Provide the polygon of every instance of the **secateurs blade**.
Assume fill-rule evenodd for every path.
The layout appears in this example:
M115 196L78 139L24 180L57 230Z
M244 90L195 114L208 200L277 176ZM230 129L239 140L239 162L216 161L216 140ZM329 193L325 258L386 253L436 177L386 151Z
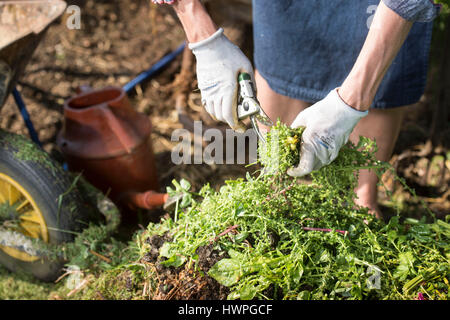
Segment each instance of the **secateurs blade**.
M265 143L265 138L259 128L258 122L264 125L269 127L273 126L273 123L261 107L256 97L254 87L252 82L251 77L248 73L240 73L238 80L240 88L240 97L238 105L237 115L239 120L245 119L249 117L253 128L257 134L260 139Z

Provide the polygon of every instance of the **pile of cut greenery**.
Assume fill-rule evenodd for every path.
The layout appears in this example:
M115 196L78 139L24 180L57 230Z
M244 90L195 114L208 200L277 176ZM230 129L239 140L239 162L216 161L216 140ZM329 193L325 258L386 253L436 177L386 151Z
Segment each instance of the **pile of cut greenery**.
M188 181L174 182L175 188L168 188L170 193L184 192L184 197L177 204L173 217L167 217L157 224L149 224L147 236L163 236L168 240L159 249L159 263L166 267L183 267L199 271L199 248L208 246L219 252L220 258L203 276L211 277L230 290L229 299L415 299L419 296L428 299L448 299L450 295L448 282L450 253L449 249L450 223L431 217L431 221L408 219L395 216L386 224L369 214L367 209L354 205L358 169L372 169L379 175L389 169L388 165L375 160L376 144L368 139L362 137L357 145L348 144L342 148L337 159L331 164L311 174L311 182L302 182L286 174L286 170L297 163L303 128L291 129L278 122L267 136L267 144L260 147L260 161L264 169L253 176L248 173L246 179L229 180L218 192L206 185L197 193L191 192ZM148 240L144 251L152 249Z

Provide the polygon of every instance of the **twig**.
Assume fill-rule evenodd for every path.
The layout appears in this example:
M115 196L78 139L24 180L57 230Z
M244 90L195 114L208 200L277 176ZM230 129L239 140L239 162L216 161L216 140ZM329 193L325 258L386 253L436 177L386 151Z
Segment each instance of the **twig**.
M240 226L238 225L234 225L230 227L225 230L217 236L214 239L210 240L210 244L213 244L211 243L215 242L221 237L238 228Z
M263 204L270 201L271 200L281 195L283 195L290 190L295 186L296 182L293 183L284 189L280 191L273 195L269 196L265 197L267 198L260 204Z
M57 283L63 279L63 278L67 276L75 273L79 273L83 274L82 271L78 270L68 270L54 281L56 282L54 283Z
M208 283L205 282L200 285L198 287L196 291L193 291L191 289L195 287L196 286L193 286L190 288L189 289L191 292L187 298L187 300L190 300L192 296L195 292L201 292L202 288Z
M55 280L55 283L57 283L65 277L68 276L68 275L74 273L72 272L66 272L63 274Z
M248 240L244 240L244 243L250 248L252 248L252 246Z
M178 291L180 290L180 286L175 286L167 295L165 299L166 300L171 300L172 298L177 292Z
M348 231L341 230L337 230L322 228L303 227L302 227L303 230L308 231L313 231L330 232L336 232L340 233L344 235L347 235L348 233Z
M147 287L148 283L146 282L144 283L143 294L142 294L145 298L147 291Z
M67 295L67 297L69 297L78 292L82 289L89 283L89 279L84 279L76 288L70 291Z
M92 250L89 250L90 253L96 256L102 260L110 264L112 261L112 260Z
M106 300L106 298L102 295L100 291L96 291L97 297L98 295L99 300Z

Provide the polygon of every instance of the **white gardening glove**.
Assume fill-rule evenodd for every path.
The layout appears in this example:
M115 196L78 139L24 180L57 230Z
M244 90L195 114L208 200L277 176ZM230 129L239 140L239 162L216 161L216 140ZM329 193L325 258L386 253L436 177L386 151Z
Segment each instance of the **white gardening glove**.
M347 105L340 97L336 89L334 89L322 100L301 112L292 123L291 127L296 128L302 126L306 127L302 137L302 145L300 153L300 161L297 167L289 169L287 173L292 176L300 177L331 163L337 156L340 149L348 140L350 134L360 119L367 115L368 111L359 111Z
M210 115L217 120L225 122L234 130L244 132L245 126L238 120L237 113L238 87L238 73L245 72L249 74L253 77L253 69L251 63L239 48L227 39L221 27L218 31L208 38L200 42L188 44L196 58L197 62L197 72L198 86L201 92L202 99L202 103Z

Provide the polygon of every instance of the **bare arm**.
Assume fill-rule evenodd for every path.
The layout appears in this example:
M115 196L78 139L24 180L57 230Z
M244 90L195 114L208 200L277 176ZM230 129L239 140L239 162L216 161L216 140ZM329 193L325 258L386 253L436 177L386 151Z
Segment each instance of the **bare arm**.
M350 73L339 90L339 94L344 102L356 109L362 111L368 110L383 79L387 71L407 37L413 23L401 17L381 2L374 17L371 27L363 47L357 60Z
M233 130L243 132L246 128L237 116L238 84L237 82L239 73L244 72L248 73L253 77L253 68L251 63L238 47L228 40L224 34L224 30L217 27L199 0L179 0L172 4L182 24L189 43L189 47L196 58L196 69L198 84L201 94L202 100L202 104L207 112L215 119L219 121L226 122Z
M215 33L218 29L205 9L199 0L177 0L173 6L175 11L185 31L187 38L190 43L198 42L202 40L206 39Z

